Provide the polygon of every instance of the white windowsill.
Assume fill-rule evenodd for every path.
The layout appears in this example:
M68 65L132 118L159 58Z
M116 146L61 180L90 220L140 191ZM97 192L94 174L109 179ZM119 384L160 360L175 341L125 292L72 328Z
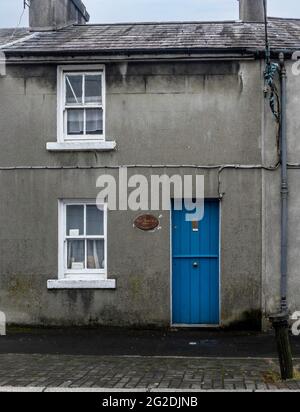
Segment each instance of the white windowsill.
M69 279L62 279L58 280L48 280L47 285L47 289L116 289L116 280L112 279L100 280L95 280L75 279L77 280Z
M56 152L71 151L111 151L116 149L116 141L104 141L86 142L82 141L80 142L51 142L47 143L47 150Z

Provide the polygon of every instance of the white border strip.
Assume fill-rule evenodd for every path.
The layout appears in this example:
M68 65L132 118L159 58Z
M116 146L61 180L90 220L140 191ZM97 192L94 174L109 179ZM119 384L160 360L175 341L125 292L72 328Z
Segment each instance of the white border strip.
M249 390L250 389L232 390L224 390L226 389L216 390L213 389L209 390L196 389L158 388L135 388L131 389L117 388L64 388L60 387L56 388L46 387L0 387L0 393L217 393L232 393L253 393L276 392L294 392L298 394L299 390L279 389Z

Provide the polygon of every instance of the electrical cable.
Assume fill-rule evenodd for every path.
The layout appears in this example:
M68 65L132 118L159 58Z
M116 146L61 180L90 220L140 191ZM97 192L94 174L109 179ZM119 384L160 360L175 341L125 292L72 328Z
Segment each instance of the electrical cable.
M13 39L16 33L20 26L24 15L26 10L26 6L30 7L29 6L29 4L24 1L23 11L22 12L19 19L18 23L11 36L10 37L10 42Z

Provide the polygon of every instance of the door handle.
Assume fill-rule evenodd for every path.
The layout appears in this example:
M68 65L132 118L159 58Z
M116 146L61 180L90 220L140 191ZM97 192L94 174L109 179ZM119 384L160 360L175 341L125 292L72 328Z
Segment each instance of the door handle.
M198 262L194 262L193 265L194 268L197 268L199 266Z

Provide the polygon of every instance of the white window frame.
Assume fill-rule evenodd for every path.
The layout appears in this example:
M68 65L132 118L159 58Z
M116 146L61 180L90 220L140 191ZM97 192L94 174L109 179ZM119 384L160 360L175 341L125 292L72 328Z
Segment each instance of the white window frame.
M88 143L105 142L106 130L106 90L105 67L104 65L65 65L61 66L58 66L57 71L57 143ZM66 75L78 74L83 76L90 73L102 75L102 104L96 104L92 103L84 104L84 101L81 106L75 105L66 105L66 92L65 81ZM92 108L102 108L103 112L103 134L99 135L67 135L67 127L66 120L67 116L64 115L66 109L71 109L73 108L79 109ZM83 86L84 88L84 81Z
M65 280L100 281L107 280L107 204L100 205L104 213L104 232L103 236L85 236L87 235L79 236L67 236L66 229L66 211L68 205L84 205L84 228L86 228L86 206L92 205L96 205L95 200L60 200L58 206L59 228L58 251L59 277L58 275L59 280ZM71 238L72 239L84 240L93 239L104 239L104 257L105 265L104 269L94 269L72 270L67 269L67 240ZM87 251L85 246L85 260L87 255Z

